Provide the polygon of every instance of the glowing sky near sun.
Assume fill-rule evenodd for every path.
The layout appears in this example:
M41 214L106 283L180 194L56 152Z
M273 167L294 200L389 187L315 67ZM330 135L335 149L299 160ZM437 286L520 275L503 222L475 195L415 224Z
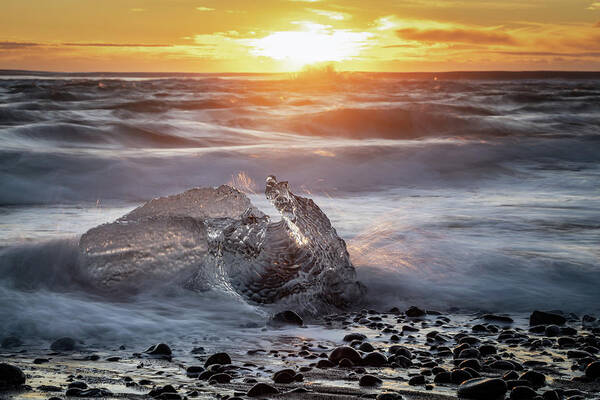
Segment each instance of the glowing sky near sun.
M69 71L175 71L198 72L271 72L292 71L316 62L335 62L338 69L382 71L505 70L547 69L600 70L600 2L591 0L369 0L193 0L1 0L0 5L0 68Z

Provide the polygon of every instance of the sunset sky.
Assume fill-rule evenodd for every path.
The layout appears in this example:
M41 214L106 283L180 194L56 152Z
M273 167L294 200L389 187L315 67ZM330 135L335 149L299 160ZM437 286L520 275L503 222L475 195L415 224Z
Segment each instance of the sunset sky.
M265 72L295 71L308 64L333 62L341 70L388 71L503 70L600 70L600 1L586 0L256 0L2 0L0 16L0 69L22 69L64 71Z

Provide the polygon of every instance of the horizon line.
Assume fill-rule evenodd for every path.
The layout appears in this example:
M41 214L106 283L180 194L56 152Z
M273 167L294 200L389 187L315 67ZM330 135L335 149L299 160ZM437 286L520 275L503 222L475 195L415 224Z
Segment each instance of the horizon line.
M45 70L13 69L6 69L0 68L0 75L6 75L18 73L23 74L59 74L66 75L70 74L83 75L105 74L114 75L150 75L154 74L167 75L280 75L301 73L301 71L265 72L234 72L228 71L210 72L170 71L67 71ZM525 70L468 70L428 71L378 71L356 70L340 70L335 72L346 73L373 74L419 74L423 75L428 74L526 74L575 74L579 75L586 74L600 74L600 70L563 70L559 69Z

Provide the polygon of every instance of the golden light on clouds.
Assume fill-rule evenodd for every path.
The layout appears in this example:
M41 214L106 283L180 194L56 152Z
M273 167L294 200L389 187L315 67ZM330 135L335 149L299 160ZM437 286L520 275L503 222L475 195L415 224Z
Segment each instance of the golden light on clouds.
M385 0L360 1L356 0L265 0L258 2L239 0L104 0L101 4L68 0L3 0L0 22L0 68L76 71L173 71L196 72L272 72L295 71L310 63L333 62L340 70L396 71L491 70L596 70L600 69L600 2L592 0L534 0L526 2L514 0L400 0L392 2Z
M592 2L588 8L590 10L600 10L600 2L593 2L593 4Z
M309 10L318 15L327 17L328 18L333 20L340 21L351 18L351 15L347 13L338 12L334 11L318 9L309 9Z

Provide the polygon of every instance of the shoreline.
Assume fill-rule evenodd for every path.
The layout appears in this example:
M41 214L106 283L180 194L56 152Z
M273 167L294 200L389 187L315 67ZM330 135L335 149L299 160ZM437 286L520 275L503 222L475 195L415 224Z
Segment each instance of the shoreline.
M513 397L536 394L541 399L588 399L600 396L600 382L588 365L598 361L600 327L595 319L571 314L533 313L528 322L523 316L474 313L466 314L441 313L412 307L404 312L394 309L384 313L371 310L330 315L303 327L293 318L283 318L278 324L292 324L281 327L255 328L244 343L223 337L203 336L201 332L152 350L126 343L122 347L93 345L67 340L55 342L50 350L43 344L32 346L18 345L19 338L4 338L0 352L0 361L17 367L26 375L25 386L7 388L0 392L0 398L30 399L65 398L66 392L79 398L146 398L173 399L177 398L222 399L249 398L256 383L264 390L275 388L277 393L266 394L257 398L340 399L347 398L412 399L454 399L465 390L465 381L476 383L479 376L500 384L500 388L487 387L488 393L480 399L537 397Z

